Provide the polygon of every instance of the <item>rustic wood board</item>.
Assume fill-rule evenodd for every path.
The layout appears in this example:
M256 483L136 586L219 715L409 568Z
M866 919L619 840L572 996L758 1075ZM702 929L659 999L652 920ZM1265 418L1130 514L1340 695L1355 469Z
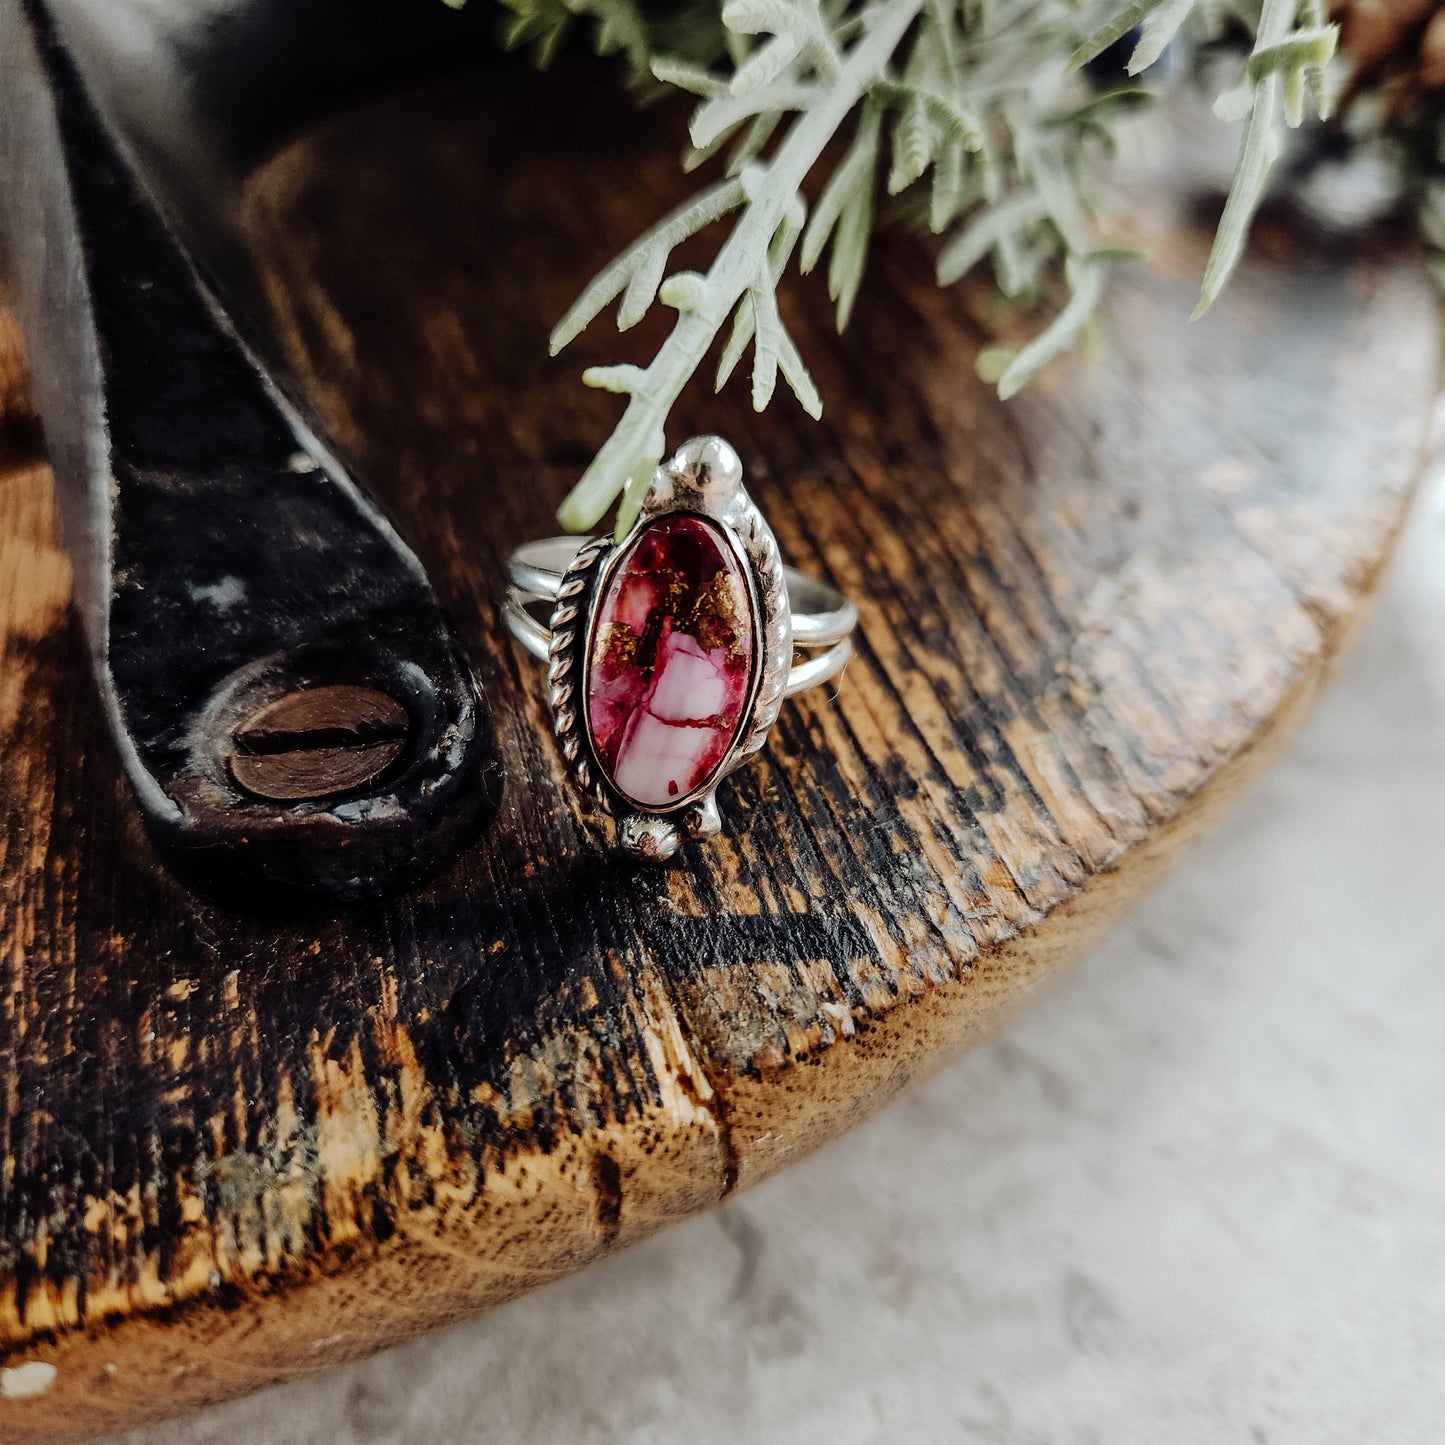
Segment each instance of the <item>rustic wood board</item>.
M790 291L789 320L829 402L821 427L780 402L758 420L742 394L686 396L676 432L719 430L736 442L788 556L862 601L860 652L840 685L789 704L765 753L723 789L724 837L664 869L625 863L577 816L553 750L538 670L499 630L502 558L517 541L553 530L549 516L616 409L575 382L582 363L645 356L656 331L621 345L604 328L573 357L547 362L544 332L593 269L678 192L676 116L546 114L504 144L482 86L458 84L361 110L305 138L254 179L244 216L296 365L340 443L393 509L458 619L484 677L504 749L509 792L492 835L427 891L340 915L264 922L199 902L154 863L104 745L84 676L34 423L26 418L13 332L0 329L0 938L0 1438L73 1439L196 1407L386 1345L550 1281L779 1169L865 1115L971 1038L1100 929L1246 776L1308 699L1379 577L1417 472L1435 389L1436 316L1427 286L1406 259L1363 258L1269 225L1225 301L1205 323L1186 327L1207 239L1182 210L1155 218L1157 261L1121 276L1101 362L1061 364L1008 406L974 378L982 298L935 291L922 248L906 238L883 246L850 335L839 341L813 283Z

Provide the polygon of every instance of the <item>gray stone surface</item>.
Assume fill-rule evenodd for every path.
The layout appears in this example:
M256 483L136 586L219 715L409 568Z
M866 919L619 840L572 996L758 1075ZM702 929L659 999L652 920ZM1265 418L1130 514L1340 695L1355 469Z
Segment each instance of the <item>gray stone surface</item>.
M1439 490L1426 499L1378 613L1292 753L1123 929L998 1036L832 1147L747 1196L576 1278L412 1346L173 1425L126 1436L127 1445L329 1445L524 1442L528 1445L733 1445L738 1442L1042 1445L1415 1445L1445 1437L1445 509Z

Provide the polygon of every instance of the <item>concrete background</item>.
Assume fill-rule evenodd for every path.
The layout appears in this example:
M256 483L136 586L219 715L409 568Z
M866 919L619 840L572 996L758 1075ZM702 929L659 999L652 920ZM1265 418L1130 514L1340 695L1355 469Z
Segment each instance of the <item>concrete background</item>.
M1445 488L1427 494L1376 616L1291 754L1121 931L995 1038L837 1144L764 1187L589 1272L417 1344L183 1422L125 1436L126 1445L443 1445L657 1445L759 1442L932 1445L1217 1445L1433 1445L1445 1435Z

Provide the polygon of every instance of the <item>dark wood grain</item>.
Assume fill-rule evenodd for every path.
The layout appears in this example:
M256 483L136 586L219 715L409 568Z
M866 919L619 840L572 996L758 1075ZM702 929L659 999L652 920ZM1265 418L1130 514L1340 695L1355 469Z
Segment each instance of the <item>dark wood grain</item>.
M340 444L391 507L460 624L488 691L505 755L509 791L490 837L425 892L341 914L267 924L199 902L151 859L90 703L33 430L8 421L0 493L0 1130L0 1364L55 1368L0 1376L0 1438L70 1439L201 1405L385 1345L554 1279L777 1170L865 1115L974 1036L1110 919L1244 779L1309 698L1378 579L1415 478L1435 387L1436 320L1427 286L1407 261L1313 244L1269 225L1225 301L1203 324L1185 326L1206 246L1184 195L1140 210L1159 259L1120 276L1099 364L1064 363L1007 406L973 377L983 295L935 290L923 248L906 238L883 245L850 334L838 340L817 286L789 287L787 316L828 400L821 427L780 401L760 420L743 393L685 395L675 431L719 430L737 445L789 559L861 600L860 653L839 685L789 703L765 752L722 789L723 837L664 869L625 862L576 811L552 743L539 670L500 633L502 560L517 541L552 530L551 513L616 411L576 383L582 364L645 357L658 332L587 338L575 356L546 360L545 331L593 269L678 192L676 114L594 113L595 94L539 85L536 125L503 129L485 87L461 84L357 112L309 136L255 177L244 218L295 364Z

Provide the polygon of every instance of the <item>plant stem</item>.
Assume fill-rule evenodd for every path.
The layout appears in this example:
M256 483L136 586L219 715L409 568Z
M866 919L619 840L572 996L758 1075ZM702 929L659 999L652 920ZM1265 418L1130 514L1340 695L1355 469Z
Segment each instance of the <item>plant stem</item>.
M660 440L669 411L756 275L770 242L799 188L842 123L880 76L925 0L887 0L871 12L871 22L815 103L797 119L768 169L768 182L746 208L709 270L701 298L693 309L680 313L671 333L646 371L646 382L632 397L619 425L560 508L558 518L569 531L587 531L595 525Z

